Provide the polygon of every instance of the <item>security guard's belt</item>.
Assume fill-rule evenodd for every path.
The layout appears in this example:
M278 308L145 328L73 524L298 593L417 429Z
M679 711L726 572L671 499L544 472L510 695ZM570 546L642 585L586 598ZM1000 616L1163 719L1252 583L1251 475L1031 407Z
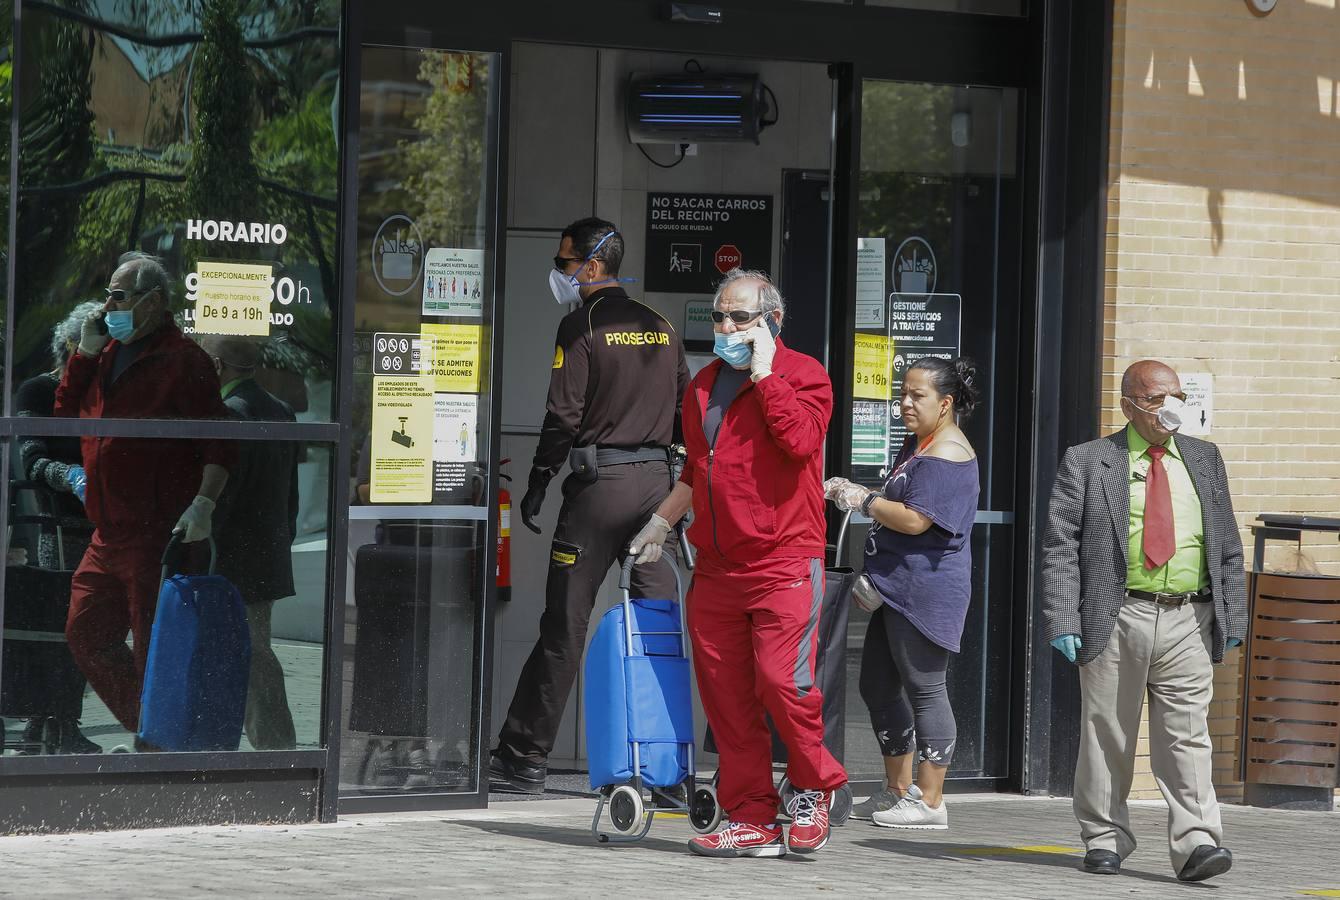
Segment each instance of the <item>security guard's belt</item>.
M1130 590L1126 592L1132 598L1154 602L1160 605L1176 608L1191 602L1209 602L1213 599L1210 590L1182 593L1151 592L1139 590Z
M648 446L631 448L613 447L599 447L592 445L584 447L572 447L569 456L569 464L574 474L580 481L593 482L598 480L600 468L639 462L657 461L670 462L669 450L665 447Z
M668 448L652 446L631 449L608 447L597 448L596 463L598 467L604 467L623 464L651 461L669 461Z

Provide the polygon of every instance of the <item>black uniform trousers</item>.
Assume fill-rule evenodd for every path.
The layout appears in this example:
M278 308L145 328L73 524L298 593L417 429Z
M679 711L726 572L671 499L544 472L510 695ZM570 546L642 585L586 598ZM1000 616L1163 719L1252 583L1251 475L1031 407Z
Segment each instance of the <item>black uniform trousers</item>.
M627 547L673 487L667 462L649 461L601 467L597 482L583 482L570 475L562 485L564 499L552 546L548 572L545 609L540 621L540 636L523 669L499 739L499 751L530 764L543 765L551 752L581 660L595 597L611 566L624 560ZM632 569L632 597L666 599L675 597L675 581L669 565L676 560L674 531L666 541L667 561Z

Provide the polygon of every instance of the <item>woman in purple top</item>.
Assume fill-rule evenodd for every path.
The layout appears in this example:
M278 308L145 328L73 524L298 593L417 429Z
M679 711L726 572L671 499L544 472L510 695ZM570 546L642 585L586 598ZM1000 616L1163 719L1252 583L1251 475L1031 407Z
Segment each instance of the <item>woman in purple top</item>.
M956 726L946 687L946 671L950 654L958 652L971 592L970 535L978 504L979 485L977 456L958 425L976 406L975 368L965 359L946 360L927 357L915 362L906 373L900 405L903 420L910 432L881 491L874 491L838 477L825 483L826 495L843 510L858 510L875 521L865 549L865 571L856 588L883 601L872 617L864 646L860 684L885 761L887 788L855 808L852 815L886 827L945 829L948 822L942 787L956 741ZM915 784L912 778L914 749L921 754Z

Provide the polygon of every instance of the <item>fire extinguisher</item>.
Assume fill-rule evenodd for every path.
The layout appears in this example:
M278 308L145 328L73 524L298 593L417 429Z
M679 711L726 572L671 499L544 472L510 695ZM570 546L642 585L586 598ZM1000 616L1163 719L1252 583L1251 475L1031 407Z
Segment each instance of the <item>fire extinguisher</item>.
M496 583L498 600L503 601L511 601L511 578L510 559L511 539L510 535L511 517L511 508L510 493L505 486L500 485L499 494L499 513L497 549ZM510 475L500 473L500 480L510 482ZM510 459L502 459L500 463L500 467L510 463Z

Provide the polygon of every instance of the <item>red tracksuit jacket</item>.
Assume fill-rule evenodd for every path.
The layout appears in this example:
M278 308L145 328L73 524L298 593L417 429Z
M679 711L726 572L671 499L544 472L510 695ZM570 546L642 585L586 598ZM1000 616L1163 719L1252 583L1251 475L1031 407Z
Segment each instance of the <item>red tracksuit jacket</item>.
M165 543L174 524L193 499L199 489L204 463L214 463L230 469L237 454L231 442L212 440L158 439L87 436L81 437L81 453L87 481L86 512L104 540L145 540L152 543ZM57 416L86 418L225 419L229 416L213 366L205 352L170 323L142 339L146 346L115 382L110 381L119 343L113 339L96 359L77 354L71 358L56 394L55 412Z
M825 550L824 497L822 483L822 452L833 405L832 386L825 368L812 357L789 349L778 339L772 375L757 383L748 380L725 413L714 448L709 449L702 424L712 386L723 363L717 359L698 373L689 385L683 404L683 430L688 459L681 480L693 488L694 520L687 537L698 550L735 562L752 562L768 558L823 558Z

